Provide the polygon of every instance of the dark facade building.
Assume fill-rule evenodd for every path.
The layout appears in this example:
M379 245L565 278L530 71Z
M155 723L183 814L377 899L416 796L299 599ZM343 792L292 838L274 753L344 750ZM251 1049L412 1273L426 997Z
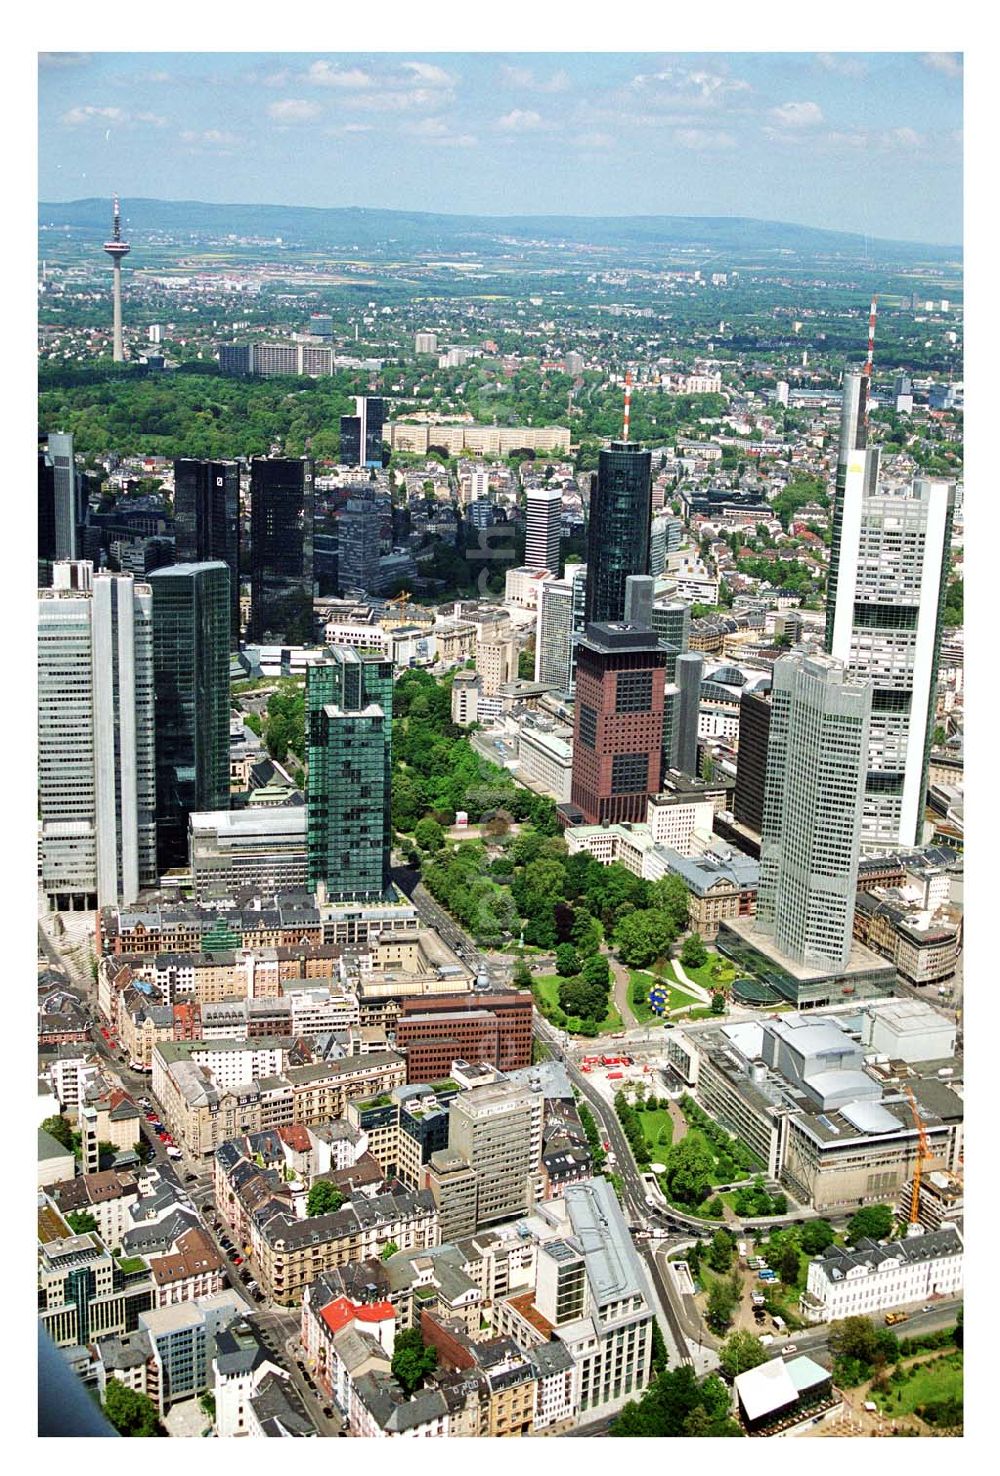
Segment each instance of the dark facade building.
M183 458L174 461L174 507L176 560L183 563L198 563L216 560L224 562L230 570L231 644L235 650L239 643L239 468L235 461L212 461Z
M348 591L370 593L377 591L379 583L379 564L382 512L380 501L365 488L353 489L338 520L338 581L340 594L344 594Z
M768 741L771 716L770 693L743 693L740 699L739 742L736 783L733 805L733 814L738 823L747 827L759 836L762 830Z
M610 448L600 450L598 472L592 480L588 530L585 619L587 624L622 621L625 609L625 580L629 575L648 574L651 515L651 453L630 442L613 442Z
M667 653L653 633L614 623L587 624L585 636L578 642L571 803L588 824L624 822L639 823L645 820L647 798L659 790L661 777L664 701Z
M342 416L340 422L340 461L347 466L359 466L380 467L382 463L382 449L385 403L381 397L371 397L357 396L354 416Z
M308 645L313 639L314 566L313 562L314 502L314 471L311 459L254 458L251 464L251 611L249 637L252 642L280 645Z
M385 897L390 885L391 821L391 742L393 687L393 661L361 654L349 647L332 647L324 659L308 666L306 687L307 803L307 860L309 888L323 886L330 900L376 901Z
M156 742L157 858L160 871L186 864L189 813L229 809L230 629L229 569L221 560L198 564L178 564L152 572L148 580L153 592L153 648Z
M218 349L219 364L220 374L226 376L246 376L252 373L252 350L250 344L221 344Z
M446 1078L454 1060L485 1062L502 1070L515 1070L532 1065L532 999L528 991L477 991L462 995L418 996L401 1000L396 1027L396 1043L407 1050L407 1082L435 1082Z
M38 560L50 563L55 560L74 560L83 556L80 545L81 526L85 523L87 506L85 480L75 467L72 434L49 433L45 446L39 445L38 456Z

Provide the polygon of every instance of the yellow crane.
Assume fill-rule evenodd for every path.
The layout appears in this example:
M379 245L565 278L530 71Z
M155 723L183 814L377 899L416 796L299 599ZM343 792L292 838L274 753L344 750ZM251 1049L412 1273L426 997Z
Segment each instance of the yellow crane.
M918 1132L919 1143L911 1196L909 1224L919 1223L919 1196L923 1163L932 1156L926 1131L923 1120L919 1113L915 1096L911 1088L904 1084L902 1088L909 1101L911 1113Z

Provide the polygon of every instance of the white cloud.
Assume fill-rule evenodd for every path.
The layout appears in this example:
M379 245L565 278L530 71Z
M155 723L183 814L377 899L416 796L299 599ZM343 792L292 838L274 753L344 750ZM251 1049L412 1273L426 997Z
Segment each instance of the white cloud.
M809 101L792 101L770 109L768 115L779 127L796 129L816 126L823 121L822 111L817 103Z
M575 143L581 148L602 150L612 147L614 143L614 137L607 132L593 131L576 136Z
M514 109L498 119L496 125L499 130L506 132L524 132L536 130L544 126L544 121L539 113L533 110Z
M43 52L39 52L39 67L67 67L85 64L91 60L91 54L80 52Z
M818 53L815 60L824 70L839 75L856 78L867 75L869 65L862 58L843 53Z
M529 92L553 94L567 91L571 85L568 74L562 70L555 72L551 77L544 79L540 77L531 68L502 65L500 69L502 81L508 86Z
M426 88L416 88L406 91L383 90L380 86L377 90L346 94L340 101L343 105L367 111L386 112L402 112L424 108L438 108L450 100L451 95Z
M92 105L83 105L72 108L62 116L62 122L69 126L80 126L92 122L108 122L123 123L128 120L128 114L123 110L116 107L99 107Z
M939 71L949 78L957 79L963 75L963 62L961 53L935 52L923 54L921 59L926 67Z
M360 68L340 69L333 66L329 61L317 60L308 67L305 80L314 85L349 90L365 89L373 85L373 78Z
M281 123L292 123L309 121L321 115L322 109L318 104L299 99L285 99L269 105L267 110L270 117Z
M446 146L471 147L476 145L478 141L472 134L455 134L444 119L434 117L403 123L400 128L400 132L428 143Z
M239 144L243 141L236 135L225 130L209 129L201 132L187 130L180 135L182 141L191 145L220 149L227 149Z
M694 150L726 149L736 147L737 141L733 135L722 130L694 128L683 128L674 130L672 137L674 141L682 147Z
M141 112L133 115L133 121L141 123L150 124L154 126L161 127L165 126L169 121L166 117L150 112Z
M451 89L454 85L454 80L449 73L435 65L422 62L407 61L402 63L402 67L411 73L413 78L425 86Z
M699 110L714 108L752 90L748 82L701 69L687 70L677 67L668 67L657 73L636 75L628 86L633 90L642 93L644 104L669 110L693 108Z
M270 88L285 88L289 81L290 73L287 68L274 73L267 75L260 79L264 86ZM251 80L256 81L256 75Z
M901 126L883 132L880 136L880 141L883 147L890 148L918 148L922 146L924 141L919 133L911 127Z

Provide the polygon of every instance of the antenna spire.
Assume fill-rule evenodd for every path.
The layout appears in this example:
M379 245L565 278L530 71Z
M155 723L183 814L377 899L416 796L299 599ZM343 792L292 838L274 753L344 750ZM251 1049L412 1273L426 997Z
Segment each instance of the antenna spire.
M116 193L113 198L113 239L118 242L121 238L120 213L120 204L118 195Z
M631 370L629 367L626 372L625 385L624 411L623 430L623 439L627 444L629 438L631 391L632 382L631 375Z
M868 340L868 353L864 372L866 377L870 380L872 375L873 363L875 329L878 297L876 293L872 299L870 309Z

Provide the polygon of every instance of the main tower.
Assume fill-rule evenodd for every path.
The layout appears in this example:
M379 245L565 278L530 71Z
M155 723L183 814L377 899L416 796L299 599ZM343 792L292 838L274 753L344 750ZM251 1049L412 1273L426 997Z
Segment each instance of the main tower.
M114 335L113 356L114 362L124 361L122 330L121 299L121 259L130 252L130 245L121 239L121 228L119 199L116 194L114 198L113 233L112 239L104 243L103 249L112 258L113 268L113 331Z

